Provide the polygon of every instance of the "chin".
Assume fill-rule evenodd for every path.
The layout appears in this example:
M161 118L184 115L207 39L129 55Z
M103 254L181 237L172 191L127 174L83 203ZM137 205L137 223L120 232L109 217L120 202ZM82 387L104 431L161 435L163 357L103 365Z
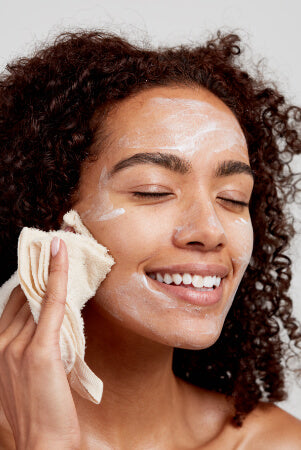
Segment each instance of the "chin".
M178 341L177 345L174 345L175 348L180 348L188 350L202 350L210 347L215 344L218 339L219 336L208 336L208 338L205 338L201 341L193 343L191 342L185 342L179 343Z
M177 335L168 335L162 336L158 335L151 338L157 342L166 345L170 347L179 348L190 350L200 350L208 348L216 343L220 336L221 330L216 328L210 331L210 329L208 326L208 331L204 330L199 335L196 331L186 334L184 329L182 335L178 329Z

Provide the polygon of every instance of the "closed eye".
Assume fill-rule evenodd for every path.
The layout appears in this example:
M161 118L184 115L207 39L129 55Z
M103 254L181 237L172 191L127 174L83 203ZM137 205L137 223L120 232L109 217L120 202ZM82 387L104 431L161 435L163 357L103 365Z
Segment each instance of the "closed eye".
M156 198L166 195L172 195L169 193L154 193L138 192L133 192L133 195L137 197L158 197Z
M241 201L217 197L219 199L229 204L230 203L234 208L239 210L240 211L246 207L250 206L249 205L248 203ZM147 197L152 198L158 198L169 195L173 195L170 193L161 193L137 192L133 192L133 196L143 198Z
M241 201L235 200L219 197L217 197L222 204L224 204L231 212L231 210L236 213L240 213L244 211L245 208L248 208L249 204L245 202Z
M247 207L248 205L249 207L248 203L241 201L234 200L230 199L224 199L226 198L217 197L221 200L226 202L230 202L230 203L238 205Z

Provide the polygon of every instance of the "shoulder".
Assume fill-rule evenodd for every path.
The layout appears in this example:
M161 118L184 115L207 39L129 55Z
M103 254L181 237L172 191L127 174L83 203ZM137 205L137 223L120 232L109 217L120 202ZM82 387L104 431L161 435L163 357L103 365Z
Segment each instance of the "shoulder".
M208 431L208 436L211 441L223 448L233 448L234 443L239 450L301 450L301 420L290 414L273 403L261 402L247 415L243 423L242 427L238 428L232 425L231 420L235 411L233 401L222 394L206 390L190 385L189 388L188 402L190 409L188 416L191 427L195 434L197 440L204 443L204 428ZM205 423L206 427L200 427L200 423ZM207 413L204 415L204 408Z
M301 450L301 421L298 419L274 404L262 402L257 406L246 419L246 425L248 430L245 449L247 450L256 448L258 450L289 450Z

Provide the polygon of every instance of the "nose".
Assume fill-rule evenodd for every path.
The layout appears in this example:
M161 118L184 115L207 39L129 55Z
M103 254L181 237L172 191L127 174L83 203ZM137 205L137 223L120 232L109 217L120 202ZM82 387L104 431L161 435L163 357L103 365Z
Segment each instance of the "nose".
M226 246L227 242L226 234L222 225L218 218L213 206L210 201L202 205L198 202L194 202L194 204L188 209L182 212L182 213L185 218L185 224L181 226L177 226L173 235L174 244L179 247L184 248L189 248L205 252L206 251L219 251Z

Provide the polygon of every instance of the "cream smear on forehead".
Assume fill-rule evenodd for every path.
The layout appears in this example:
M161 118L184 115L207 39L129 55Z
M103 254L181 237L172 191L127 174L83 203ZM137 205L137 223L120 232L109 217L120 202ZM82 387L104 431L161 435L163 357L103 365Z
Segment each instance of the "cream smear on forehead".
M110 200L108 191L106 187L108 180L108 175L106 167L104 167L99 178L97 189L97 193L88 197L92 197L92 202L90 205L89 209L85 210L81 215L82 218L91 221L104 221L113 219L125 213L125 208L114 208L114 207Z
M155 97L147 101L141 113L147 124L148 117L153 117L156 113L156 119L155 123L146 128L144 125L143 129L137 128L131 132L131 135L125 134L119 141L119 146L123 147L151 149L158 148L169 150L177 150L191 156L196 152L205 147L212 146L211 151L218 152L225 150L239 152L245 157L246 140L238 123L235 118L228 114L215 108L208 102L181 98L172 99L159 97ZM161 118L161 112L166 113Z

